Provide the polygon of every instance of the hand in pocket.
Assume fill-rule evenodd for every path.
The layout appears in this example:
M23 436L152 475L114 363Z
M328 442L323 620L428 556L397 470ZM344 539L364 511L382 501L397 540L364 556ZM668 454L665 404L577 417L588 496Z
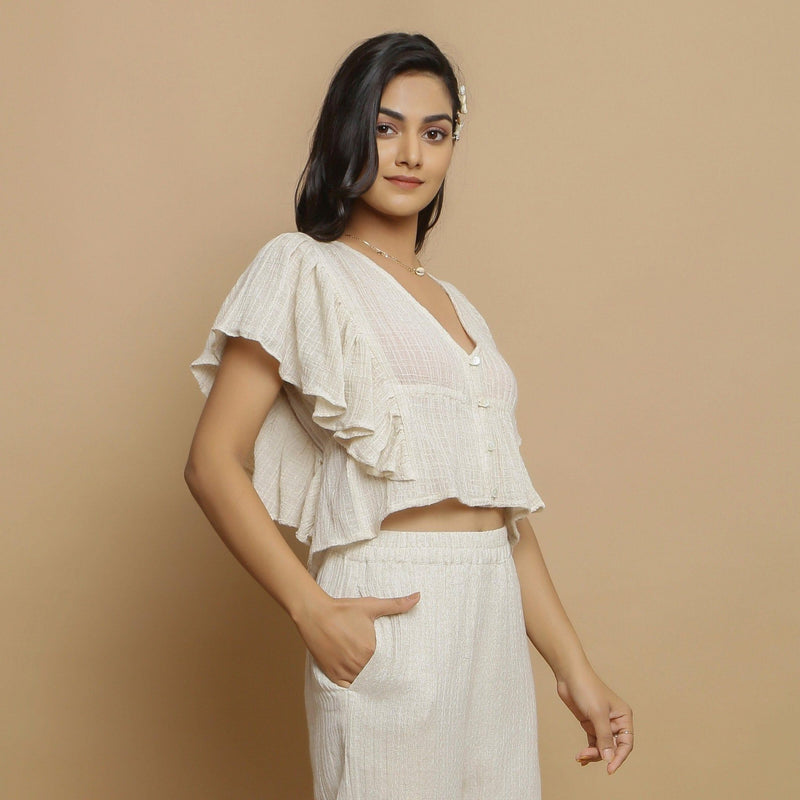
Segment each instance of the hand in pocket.
M309 651L321 670L331 682L344 688L349 688L373 656L376 648L376 635L374 621L376 617L407 612L419 601L419 593L407 597L385 598L372 597L342 598L329 597L324 603L296 624Z

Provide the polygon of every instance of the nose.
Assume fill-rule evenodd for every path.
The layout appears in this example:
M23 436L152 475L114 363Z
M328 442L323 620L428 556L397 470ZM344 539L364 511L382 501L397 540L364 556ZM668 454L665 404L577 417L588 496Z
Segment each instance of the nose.
M410 168L421 166L421 151L420 142L416 136L411 136L405 135L397 138L398 142L398 147L395 161L396 165L404 165Z

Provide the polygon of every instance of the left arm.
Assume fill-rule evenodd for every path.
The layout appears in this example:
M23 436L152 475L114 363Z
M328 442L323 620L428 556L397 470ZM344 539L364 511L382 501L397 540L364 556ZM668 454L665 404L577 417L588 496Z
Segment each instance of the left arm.
M558 694L577 718L588 735L589 745L575 757L581 764L604 759L608 761L607 772L612 775L633 749L633 734L620 734L616 742L614 738L620 730L633 731L633 720L631 708L603 683L593 670L555 589L533 529L528 518L518 520L520 539L512 552L519 579L527 636L552 669L556 679Z

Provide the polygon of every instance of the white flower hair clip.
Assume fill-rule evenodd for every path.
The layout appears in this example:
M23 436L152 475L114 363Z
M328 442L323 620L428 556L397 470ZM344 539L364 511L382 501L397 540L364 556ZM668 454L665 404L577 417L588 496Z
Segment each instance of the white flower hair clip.
M460 107L457 113L453 131L453 139L457 142L460 138L460 133L464 123L463 117L467 114L466 87L462 84L459 88Z

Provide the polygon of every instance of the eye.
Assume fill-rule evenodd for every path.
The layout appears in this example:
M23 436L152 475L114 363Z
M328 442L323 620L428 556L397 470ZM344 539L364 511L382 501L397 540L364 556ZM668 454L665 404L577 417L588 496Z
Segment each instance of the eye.
M383 122L379 122L376 126L375 131L378 136L387 136L394 132L394 128L389 123Z
M424 136L426 138L430 141L437 142L442 141L447 138L448 134L443 130L439 128L432 128L425 131Z

